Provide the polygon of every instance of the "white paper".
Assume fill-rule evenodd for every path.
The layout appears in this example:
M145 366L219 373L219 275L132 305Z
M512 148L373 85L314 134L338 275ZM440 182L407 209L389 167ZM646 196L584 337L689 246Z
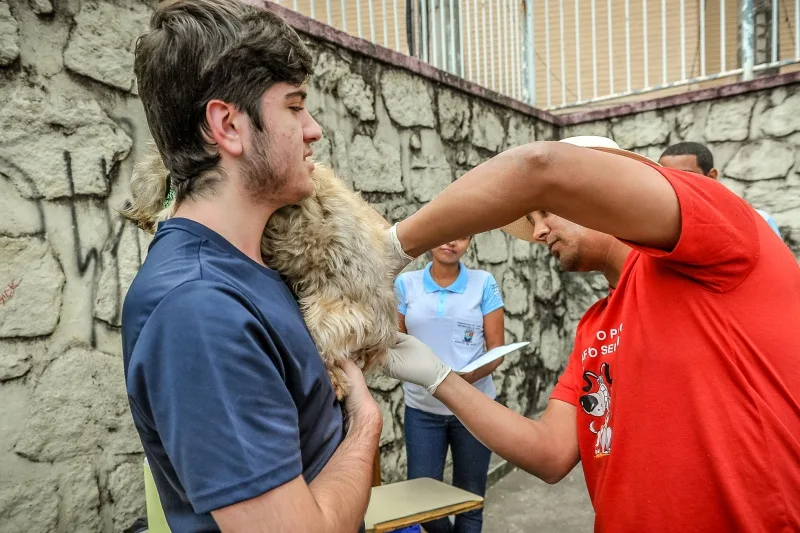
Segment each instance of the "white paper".
M520 342L497 347L490 350L458 371L459 374L471 372L495 360L521 348L529 344L529 342Z

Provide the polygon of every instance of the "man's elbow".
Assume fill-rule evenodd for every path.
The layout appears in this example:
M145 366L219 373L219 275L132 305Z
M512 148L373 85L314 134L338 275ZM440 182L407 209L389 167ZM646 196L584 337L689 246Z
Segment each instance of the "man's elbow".
M549 468L527 468L519 466L529 474L531 474L549 485L554 485L558 483L568 475L572 468L547 467Z
M559 173L553 171L557 166L557 161L558 143L550 141L536 141L520 147L520 160L525 168L524 174L527 181L527 189L534 194L534 197L538 198L547 193L554 184L552 181ZM535 180L530 178L535 176Z
M562 480L568 475L572 468L568 469L564 469L547 473L545 476L540 478L546 483L550 485L554 485L558 483Z
M557 147L553 141L535 141L519 147L523 150L523 156L526 163L534 169L538 169L545 168L552 163L552 161L555 156L554 152Z
M574 468L579 460L559 454L555 454L546 460L543 459L535 465L530 465L530 468L524 469L529 473L535 476L544 482L550 485L555 485L565 478Z

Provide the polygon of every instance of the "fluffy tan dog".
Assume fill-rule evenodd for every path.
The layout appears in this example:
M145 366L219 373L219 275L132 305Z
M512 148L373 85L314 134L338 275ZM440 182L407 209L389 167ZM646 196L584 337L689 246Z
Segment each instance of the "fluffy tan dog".
M321 354L339 399L348 392L347 379L340 364L350 357L365 371L380 366L385 362L398 329L396 306L390 256L386 244L385 221L357 194L351 191L327 168L317 164L313 173L314 194L298 204L282 208L271 216L262 237L261 252L266 264L284 275L297 296L306 323Z
M341 365L348 357L365 371L384 365L398 329L391 263L385 232L388 225L357 193L350 191L332 170L317 164L313 173L314 194L300 203L279 209L270 219L262 235L261 250L265 264L282 274L297 297L304 319L321 355L339 399L347 395L349 389L347 379ZM167 171L155 147L151 144L146 157L135 166L131 183L133 201L122 213L146 232L153 233L157 223L170 217L174 212L174 205L162 206L166 195Z

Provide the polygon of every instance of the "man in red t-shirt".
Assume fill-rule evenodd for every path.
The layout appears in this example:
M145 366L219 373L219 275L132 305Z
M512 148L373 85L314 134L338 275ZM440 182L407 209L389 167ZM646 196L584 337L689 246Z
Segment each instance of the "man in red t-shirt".
M659 166L633 153L621 151L609 139L580 137L557 143L537 143L506 152L471 171L394 230L402 247L411 257L444 240L501 226L513 236L546 244L565 271L602 271L610 285L609 295L592 306L579 323L574 350L540 421L529 420L487 399L425 350L415 349L391 358L388 374L427 387L487 446L506 459L552 484L562 479L580 459L596 514L596 531L723 531L778 532L800 531L800 299L800 270L793 255L766 223L749 205L714 180Z

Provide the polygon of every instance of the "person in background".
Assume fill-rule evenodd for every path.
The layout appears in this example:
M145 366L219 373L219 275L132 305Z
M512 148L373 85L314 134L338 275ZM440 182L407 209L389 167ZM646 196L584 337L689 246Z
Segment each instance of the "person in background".
M469 269L460 261L471 243L471 236L452 241L433 249L431 262L423 269L401 274L396 280L400 329L427 344L440 359L456 370L462 368L491 349L504 343L504 322L502 297L494 277L487 271ZM406 382L403 386L405 401L405 420L404 429L409 479L427 477L442 480L448 448L453 452L453 486L484 496L491 452L465 428L449 409L420 386ZM456 516L454 525L446 518L422 524L429 533L480 533L482 526L483 510L474 510ZM497 397L491 374L503 362L501 358L463 375L463 379L492 399Z
M718 180L718 171L714 166L713 156L709 149L704 145L696 142L681 142L668 147L661 156L658 163L665 167L683 170L708 177L714 180ZM775 220L767 213L759 209L754 209L768 224L777 235L782 239L782 236Z

